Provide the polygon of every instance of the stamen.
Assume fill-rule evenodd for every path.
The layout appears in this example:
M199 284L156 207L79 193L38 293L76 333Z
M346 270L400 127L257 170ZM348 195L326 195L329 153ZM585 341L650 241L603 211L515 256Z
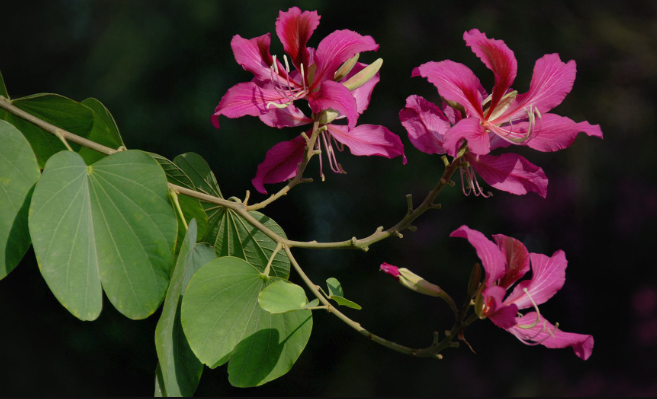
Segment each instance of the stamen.
M286 55L284 55L284 59L286 70L289 75L290 71L288 60Z
M321 133L324 144L327 151L327 156L329 160L329 164L333 172L338 174L342 173L341 169L339 165L335 156L335 153L333 149L329 139L325 136L329 133L323 132Z
M338 151L343 152L344 150L344 144L337 141L334 136L331 135L331 138L335 145L338 150Z
M488 198L492 196L492 193L485 194L480 186L476 177L474 169L471 168L473 167L470 167L474 182L476 186L475 195L476 196L480 195L485 198Z
M303 90L306 91L306 81L305 76L303 63L300 63L300 70L302 81L303 86Z
M529 293L527 288L523 288L523 292L527 295L530 300L536 311L536 319L534 323L530 325L517 325L517 327L524 329L530 329L536 326L540 321L540 316L541 318L540 312L537 305L530 294Z
M323 157L321 151L321 140L316 140L315 149L316 151L320 151L319 157L320 169L320 174L322 181L325 181L325 177L323 173Z

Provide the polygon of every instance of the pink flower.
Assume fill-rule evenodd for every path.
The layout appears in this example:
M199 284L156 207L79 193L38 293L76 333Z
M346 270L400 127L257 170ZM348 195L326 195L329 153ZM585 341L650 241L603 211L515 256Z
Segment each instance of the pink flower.
M541 254L529 253L524 245L516 239L502 235L494 235L495 243L487 239L483 234L464 225L453 232L450 236L465 238L474 246L486 272L481 301L477 312L482 318L487 317L495 324L516 336L522 342L528 345L540 344L549 348L559 348L572 347L576 355L584 360L590 357L594 344L593 336L563 332L543 318L537 307L544 303L560 290L565 282L565 271L567 264L564 252L559 250L550 257ZM532 277L516 284L530 269L531 262ZM536 311L522 315L517 311L533 307ZM515 284L512 292L505 298L506 293Z
M521 156L509 153L498 156L473 154L468 152L464 156L471 166L465 168L461 168L463 191L467 196L471 190L476 195L487 196L480 186L475 175L476 171L486 182L497 189L520 195L533 191L545 198L547 191L547 185L548 181L542 169L531 163ZM450 132L450 127L460 121L460 114L447 106L443 110L420 96L414 95L407 98L405 108L400 111L399 115L402 125L406 128L410 140L416 148L429 154L446 154L445 144L446 136ZM503 141L494 137L494 145Z
M307 42L319 23L320 18L316 11L302 11L297 7L292 7L286 12L281 11L276 22L276 32L291 62L284 56L284 65L269 53L271 38L269 33L249 40L236 35L231 44L236 60L244 69L254 74L254 79L250 82L238 84L228 90L218 105L211 119L215 127L219 128L218 118L221 114L233 119L247 115L256 116L266 115L273 107L285 107L300 99L307 100L313 113L318 114L325 110L332 109L347 117L349 128L356 127L358 115L356 99L345 85L334 80L335 74L343 63L363 51L376 51L379 47L371 36L363 36L355 32L347 30L335 31L322 40L316 50L306 46Z
M412 76L423 76L437 87L439 93L449 106L462 109L466 116L451 128L444 141L446 152L453 156L457 153L463 139L467 140L469 150L476 155L486 155L495 147L492 138L496 137L502 140L497 146L507 146L511 144L523 144L540 151L556 151L570 146L579 132L602 138L602 133L599 125L591 125L587 122L574 123L571 119L546 112L559 105L571 90L575 79L576 69L574 60L564 64L556 53L545 55L536 62L529 92L519 95L511 89L517 70L517 62L512 51L500 40L488 39L484 33L474 29L463 34L466 43L488 68L494 73L495 81L492 94L488 95L473 72L465 65L448 60L437 62L428 62L414 69Z

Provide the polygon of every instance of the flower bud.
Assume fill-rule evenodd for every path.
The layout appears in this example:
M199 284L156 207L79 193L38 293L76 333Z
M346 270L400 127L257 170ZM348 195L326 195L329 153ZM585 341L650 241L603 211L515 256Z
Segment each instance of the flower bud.
M334 75L334 79L335 81L339 81L343 79L352 70L359 58L360 53L359 53L355 55L355 56L348 60L336 71Z
M346 86L349 90L354 90L364 85L376 75L379 71L384 61L380 58L353 76L342 85Z
M443 296L443 292L440 287L427 281L405 268L401 268L385 263L380 266L380 270L394 277L402 285L410 289L419 293L435 297Z

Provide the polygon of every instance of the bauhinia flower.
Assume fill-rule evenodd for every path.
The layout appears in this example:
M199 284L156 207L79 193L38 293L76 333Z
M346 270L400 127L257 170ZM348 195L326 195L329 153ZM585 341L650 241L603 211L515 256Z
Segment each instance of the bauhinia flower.
M479 174L488 184L497 189L520 195L530 192L535 192L544 197L546 196L548 179L541 168L531 163L519 154L507 153L499 156L487 155L478 155L466 151L464 157L470 166L460 168L464 195L468 195L471 191L476 195L488 196L483 190L476 179L475 172ZM410 140L417 149L429 154L443 154L447 152L445 145L446 136L450 131L450 127L461 120L460 114L449 107L442 109L420 96L414 95L407 99L405 108L400 111L399 115L402 125L406 128ZM500 139L494 139L493 143L501 143Z
M316 11L302 11L296 7L292 7L286 12L281 11L276 22L276 32L290 60L284 55L282 63L269 53L271 38L269 33L249 40L236 35L231 44L236 60L244 69L254 74L254 79L250 82L238 84L228 90L218 105L211 119L215 127L219 128L218 118L221 114L233 119L247 115L258 116L266 114L272 109L289 106L296 100L306 99L314 115L331 108L346 116L350 129L356 126L358 115L356 101L349 88L337 80L342 79L338 71L343 64L358 54L365 51L376 51L379 47L371 36L363 36L355 32L347 30L335 31L322 40L316 49L305 46L318 25L320 18Z
M474 29L464 33L465 43L495 75L495 84L489 96L473 72L465 65L448 60L437 62L428 62L414 69L412 76L423 76L437 87L439 94L448 105L462 112L466 116L453 126L445 136L444 147L452 157L457 154L463 140L467 140L468 149L476 155L487 155L495 145L490 138L497 137L503 141L496 146L507 146L511 144L525 145L540 151L556 151L570 146L579 132L602 138L602 133L599 125L591 125L587 122L576 123L568 118L547 112L560 104L573 87L576 71L575 61L562 62L558 54L547 54L536 62L529 91L520 95L511 88L516 76L517 64L514 54L501 40L488 39L484 33Z
M547 321L539 312L538 306L544 303L557 293L564 286L567 263L564 251L558 250L550 257L541 254L529 253L524 245L516 239L499 234L493 236L495 243L487 239L483 234L464 225L452 232L451 237L466 238L476 250L486 272L485 284L476 302L476 312L482 318L488 318L496 325L511 333L527 345L542 345L548 348L559 348L572 347L576 355L584 360L590 357L595 342L591 335L587 335L563 332L556 326ZM531 264L532 278L517 283L530 269ZM535 312L530 312L523 315L518 310L534 308ZM504 297L512 286L511 294Z

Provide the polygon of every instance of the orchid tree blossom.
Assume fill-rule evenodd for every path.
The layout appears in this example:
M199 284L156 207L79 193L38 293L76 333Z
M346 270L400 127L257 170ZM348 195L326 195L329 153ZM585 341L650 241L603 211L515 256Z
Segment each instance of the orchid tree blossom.
M320 123L325 127L320 132L315 144L315 150L321 151L320 158L320 174L323 179L323 156L326 155L331 170L336 173L346 173L337 160L336 153L344 150L344 146L348 147L353 155L364 156L376 155L391 158L401 156L406 165L403 144L400 138L383 126L375 125L361 125L349 130L347 125L334 123L346 117L331 109L321 113ZM255 177L251 182L260 193L267 193L263 185L277 183L294 178L298 171L298 165L302 160L307 141L301 135L291 140L278 143L267 152L265 159L259 166ZM275 108L259 118L269 126L280 128L310 125L315 121L293 105L283 108ZM361 85L350 91L356 102L356 110L360 114L367 109L373 89L380 79L378 72ZM344 76L343 81L348 82L359 74L367 69L368 65L356 62L351 71Z
M283 57L283 63L270 53L271 37L269 33L252 39L245 39L237 35L233 38L231 45L237 62L246 70L254 74L252 82L240 83L230 88L221 100L211 118L215 127L219 128L219 116L223 115L230 118L236 118L248 115L259 116L266 114L273 108L283 108L291 105L294 101L303 99L308 101L311 110L315 115L330 109L335 110L347 117L349 129L356 127L358 116L356 101L349 88L337 81L343 77L335 74L343 64L358 54L365 51L376 51L379 47L371 36L363 36L353 31L345 30L334 31L321 41L316 49L307 46L307 42L319 24L320 17L316 11L302 11L296 6L285 12L281 11L276 22L276 31L287 55Z
M483 190L476 178L475 172L481 176L485 182L497 189L520 195L530 192L536 192L544 198L547 194L547 187L548 179L541 168L531 163L520 155L508 153L497 156L491 155L479 155L467 152L463 156L470 166L461 167L462 186L463 192L466 196L472 192L476 195L489 196ZM447 153L445 146L446 137L452 125L457 124L461 119L460 113L449 107L440 108L420 96L412 95L407 99L405 108L400 111L399 115L402 125L406 128L410 140L415 147L428 154L443 154ZM494 143L502 140L494 139Z
M602 138L602 132L599 126L583 122L577 123L568 118L547 112L560 104L571 90L575 79L576 71L575 61L562 62L558 54L548 54L536 61L529 91L520 95L511 88L516 76L517 62L514 54L503 41L488 38L476 28L464 33L465 42L495 76L495 84L489 96L475 75L466 65L449 60L426 63L414 69L412 76L422 76L435 85L444 101L451 107L460 111L464 117L451 128L444 141L445 150L452 156L456 155L464 138L467 142L469 151L478 155L486 155L494 148L493 137L501 139L497 146L507 146L513 144L525 145L540 151L557 151L571 146L579 132Z
M559 348L572 347L576 355L586 361L590 357L594 344L593 336L589 335L564 332L546 320L540 313L538 306L544 303L556 294L564 286L567 263L564 251L558 250L550 257L541 254L529 253L524 245L519 240L499 234L493 236L495 242L488 240L483 234L464 225L451 233L451 237L466 238L476 250L486 272L483 289L476 301L476 311L480 318L488 318L496 325L511 333L527 345L542 345L548 348ZM532 277L517 283L531 269ZM535 312L530 312L523 315L518 310L534 308ZM511 293L504 297L513 286Z

